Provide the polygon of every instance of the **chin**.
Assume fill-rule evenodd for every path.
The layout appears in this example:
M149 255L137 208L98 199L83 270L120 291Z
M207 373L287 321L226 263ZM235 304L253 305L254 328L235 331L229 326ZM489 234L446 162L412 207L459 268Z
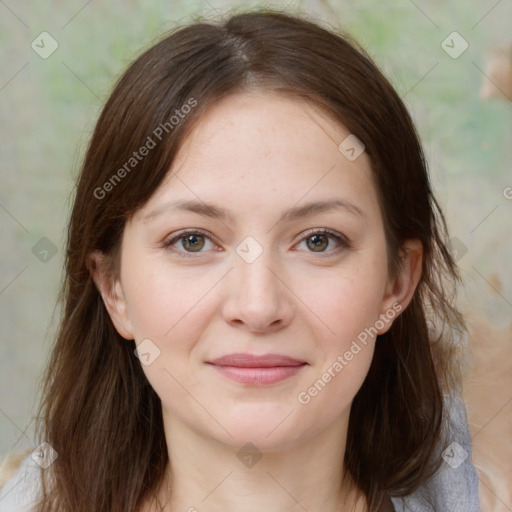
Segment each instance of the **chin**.
M239 449L248 443L253 443L260 451L281 451L292 447L301 441L307 439L311 433L312 428L304 418L299 416L300 409L271 403L263 404L247 403L236 407L230 412L225 408L222 417L222 425L229 432L216 430L216 438L223 443ZM319 425L316 423L313 428L318 429Z

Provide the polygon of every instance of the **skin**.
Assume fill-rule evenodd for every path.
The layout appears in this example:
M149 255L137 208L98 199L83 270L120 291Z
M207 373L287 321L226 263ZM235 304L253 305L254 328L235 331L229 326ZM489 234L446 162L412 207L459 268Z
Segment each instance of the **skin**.
M374 336L308 404L298 402L298 394L309 389L363 331L399 304L402 309L408 305L421 274L422 247L413 239L404 245L403 264L397 276L389 276L383 221L367 153L350 162L337 147L349 134L347 129L307 103L271 92L256 91L234 94L212 105L185 141L164 183L126 225L122 242L120 276L112 279L103 268L101 254L91 254L96 263L94 277L117 331L126 339L151 340L161 354L143 370L162 402L165 432L172 468L167 472L173 486L172 499L166 486L158 490L169 511L336 511L342 501L353 504L361 495L340 484L350 406L370 367L375 341ZM234 383L205 362L235 352L287 355L308 363L295 376L271 385L261 386ZM228 209L233 218L221 220L186 211L172 211L161 206L179 199L210 203ZM341 200L355 207L319 212L293 220L282 219L282 211L311 201ZM249 441L263 457L251 467L244 465L236 454ZM182 239L167 247L163 244L184 229L199 229L195 250ZM251 235L263 251L250 263L235 251L240 246L254 256L255 246L240 244ZM313 234L324 227L349 239L348 247L330 236L314 238ZM390 320L378 332L383 333L392 325ZM352 510L364 510L363 499Z

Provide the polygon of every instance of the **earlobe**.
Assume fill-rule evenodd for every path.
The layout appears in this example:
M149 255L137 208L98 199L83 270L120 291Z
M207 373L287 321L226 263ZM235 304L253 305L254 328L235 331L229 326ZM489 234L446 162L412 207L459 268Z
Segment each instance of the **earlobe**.
M401 312L407 308L412 298L421 277L423 260L423 247L421 241L416 239L406 240L401 249L401 258L400 265L394 278L390 279L383 302L383 311L380 313L385 315L390 311ZM383 334L390 328L391 322L378 334Z
M105 255L99 251L95 251L89 255L88 262L88 269L102 298L106 309L118 333L125 339L130 340L134 340L133 327L127 311L127 306L120 280L113 277L107 268Z

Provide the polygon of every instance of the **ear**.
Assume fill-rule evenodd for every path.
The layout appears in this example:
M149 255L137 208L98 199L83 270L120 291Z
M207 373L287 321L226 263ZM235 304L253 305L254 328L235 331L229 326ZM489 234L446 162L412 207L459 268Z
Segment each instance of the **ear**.
M105 255L100 251L94 251L88 257L87 265L93 279L98 290L102 297L104 304L117 332L125 339L130 340L134 340L133 327L127 311L127 307L120 280L112 276L107 264Z
M393 313L392 318L399 313L406 309L412 298L421 277L422 272L423 254L423 246L420 240L414 239L406 240L400 251L401 255L399 268L397 270L397 274L390 279L387 286L383 302L381 314L389 318L392 311ZM392 322L388 320L383 328L379 330L379 334L384 334L391 327Z

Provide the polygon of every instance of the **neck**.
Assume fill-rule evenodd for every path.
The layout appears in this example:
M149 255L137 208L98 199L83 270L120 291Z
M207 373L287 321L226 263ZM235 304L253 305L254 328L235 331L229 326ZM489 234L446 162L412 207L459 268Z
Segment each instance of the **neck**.
M277 448L254 451L228 445L202 436L171 416L163 416L170 462L164 484L159 492L165 512L233 512L237 511L256 512L263 510L270 512L342 512L362 512L366 510L363 496L348 476L343 478L343 462L348 418L341 418L330 425L327 431L284 450Z

